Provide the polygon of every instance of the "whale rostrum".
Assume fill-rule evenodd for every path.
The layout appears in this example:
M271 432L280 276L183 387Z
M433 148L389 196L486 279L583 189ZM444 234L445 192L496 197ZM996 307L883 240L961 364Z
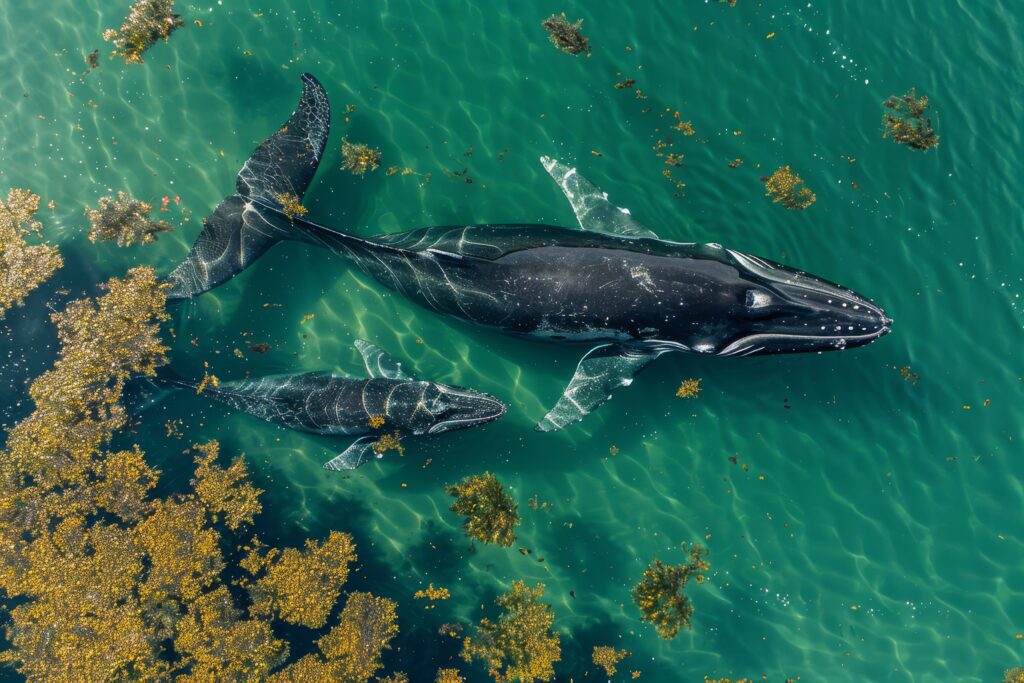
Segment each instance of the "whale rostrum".
M280 198L284 191L302 197L322 156L328 132L329 104L322 86L309 74L303 76L303 96L289 122L258 148L239 174L236 193L225 199L208 220L185 261L168 276L170 298L193 297L232 278L277 241L289 239L315 244L345 257L368 275L426 308L513 335L552 342L589 344L562 396L536 427L545 432L576 422L607 400L615 388L630 384L637 373L658 356L673 351L720 356L742 356L839 350L866 344L888 333L892 321L877 305L849 289L790 267L716 244L682 243L662 240L573 168L545 156L540 161L571 204L581 229L539 224L500 224L437 226L365 238L284 213Z
M505 412L505 404L489 395L460 387L415 379L403 370L400 364L378 347L363 340L355 340L355 346L362 356L367 373L366 379L320 372L268 376L219 382L216 386L202 385L200 393L262 419L291 429L324 435L358 437L347 449L324 465L327 470L354 469L374 457L381 457L387 448L397 447L403 437L436 435L448 431L482 425L500 418ZM199 389L199 383L163 373L157 381L173 385Z

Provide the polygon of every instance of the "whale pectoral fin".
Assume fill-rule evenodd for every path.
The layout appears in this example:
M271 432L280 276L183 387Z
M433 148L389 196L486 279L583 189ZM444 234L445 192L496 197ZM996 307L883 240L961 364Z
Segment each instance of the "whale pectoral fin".
M667 351L662 348L648 348L613 344L609 344L596 347L587 353L578 365L575 374L557 403L536 426L537 431L555 431L580 420L599 406L611 398L611 392L617 388L631 384L635 375L651 361Z
M346 450L323 465L324 469L334 471L354 470L377 455L373 447L377 437L362 437L353 442Z
M356 339L354 345L361 355L370 378L384 378L400 380L411 380L414 379L402 370L401 363L397 361L379 347L361 339Z
M656 234L635 220L627 209L614 206L608 200L608 195L577 172L576 168L570 168L555 159L545 156L540 158L541 163L559 186L569 201L582 229L631 238L657 238Z

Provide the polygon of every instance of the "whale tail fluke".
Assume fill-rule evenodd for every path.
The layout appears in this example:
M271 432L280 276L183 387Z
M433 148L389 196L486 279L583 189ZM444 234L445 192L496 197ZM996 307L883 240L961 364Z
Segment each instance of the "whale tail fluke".
M316 172L326 147L330 123L330 107L326 92L320 83L310 74L302 74L303 91L300 102L288 121L255 150L239 171L236 183L236 193L224 199L211 216L203 220L203 228L185 260L166 277L169 299L190 298L214 288L241 272L274 244L285 239L307 239L306 232L295 227L285 214L285 204L302 200Z
M150 380L153 384L163 387L165 391L171 391L182 388L196 389L198 383L183 376L169 366L163 366L157 370L156 374Z
M196 384L188 381L166 365L157 369L156 375L135 377L127 383L124 403L128 408L130 415L138 416L155 408L164 402L181 388L195 388Z

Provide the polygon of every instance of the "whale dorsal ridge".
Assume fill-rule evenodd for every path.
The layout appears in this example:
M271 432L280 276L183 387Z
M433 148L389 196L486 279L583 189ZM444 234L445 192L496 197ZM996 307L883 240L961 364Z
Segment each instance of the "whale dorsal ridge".
M629 238L659 238L656 234L635 220L627 209L615 206L608 201L608 195L572 168L550 157L545 156L540 158L541 163L556 182L570 203L582 229Z

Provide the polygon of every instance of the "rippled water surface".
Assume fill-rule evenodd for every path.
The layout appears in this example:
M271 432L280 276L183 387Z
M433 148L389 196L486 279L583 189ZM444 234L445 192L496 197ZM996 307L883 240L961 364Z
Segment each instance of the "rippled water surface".
M332 97L334 122L327 156L306 200L312 218L362 235L468 221L576 224L571 209L536 159L545 153L572 163L666 240L716 242L809 270L872 296L895 319L894 332L871 346L836 354L738 359L666 355L582 424L549 435L532 430L571 376L582 349L517 340L442 318L392 294L330 253L294 242L276 247L237 279L174 310L173 364L181 374L202 374L204 361L221 378L316 369L359 372L353 339L371 339L425 377L493 393L511 406L503 421L409 445L404 456L367 465L346 478L320 469L346 443L289 432L189 394L144 411L136 435L172 485L189 477L181 450L198 439L219 438L227 451L245 451L265 494L264 532L285 545L338 528L356 535L362 570L351 583L398 599L402 634L385 663L423 681L457 654L457 644L436 634L439 623L480 617L480 607L518 578L546 582L564 644L557 680L594 678L590 649L602 643L629 649L642 681L699 681L708 674L828 681L998 681L1004 668L1021 664L1024 626L1024 467L1022 460L1022 126L1024 122L1024 5L1005 1L754 2L476 2L405 0L247 0L177 4L188 24L136 67L109 60L83 78L83 56L100 47L102 29L120 24L127 2L4 0L0 10L0 187L30 187L56 205L40 214L69 265L4 324L6 423L24 413L24 382L51 363L55 339L46 309L137 263L152 264L164 274L183 258L205 215L233 189L235 172L256 144L285 120L297 101L301 71L315 73ZM677 561L680 541L700 541L710 549L710 581L689 587L696 609L692 630L667 643L638 619L629 591L653 556ZM523 517L518 543L534 554L469 544L448 508L444 485L488 469L512 487ZM177 227L153 245L125 249L89 243L82 207L118 189L153 202L180 196L161 217ZM881 139L881 100L913 87L931 97L942 145L923 155ZM789 163L818 195L807 211L789 212L765 198L759 177ZM562 10L585 21L594 56L572 58L549 45L540 20ZM340 170L340 138L379 146L384 167L362 180ZM676 191L653 147L669 136L686 161L672 172L686 187ZM429 581L452 589L453 599L427 612L410 597ZM699 399L675 398L680 381L703 378ZM180 417L186 424L182 438L166 438L163 422ZM690 138L671 130L676 111L697 130ZM432 174L387 176L390 165ZM905 365L921 377L915 386L900 376ZM265 355L247 350L256 341L272 345Z

